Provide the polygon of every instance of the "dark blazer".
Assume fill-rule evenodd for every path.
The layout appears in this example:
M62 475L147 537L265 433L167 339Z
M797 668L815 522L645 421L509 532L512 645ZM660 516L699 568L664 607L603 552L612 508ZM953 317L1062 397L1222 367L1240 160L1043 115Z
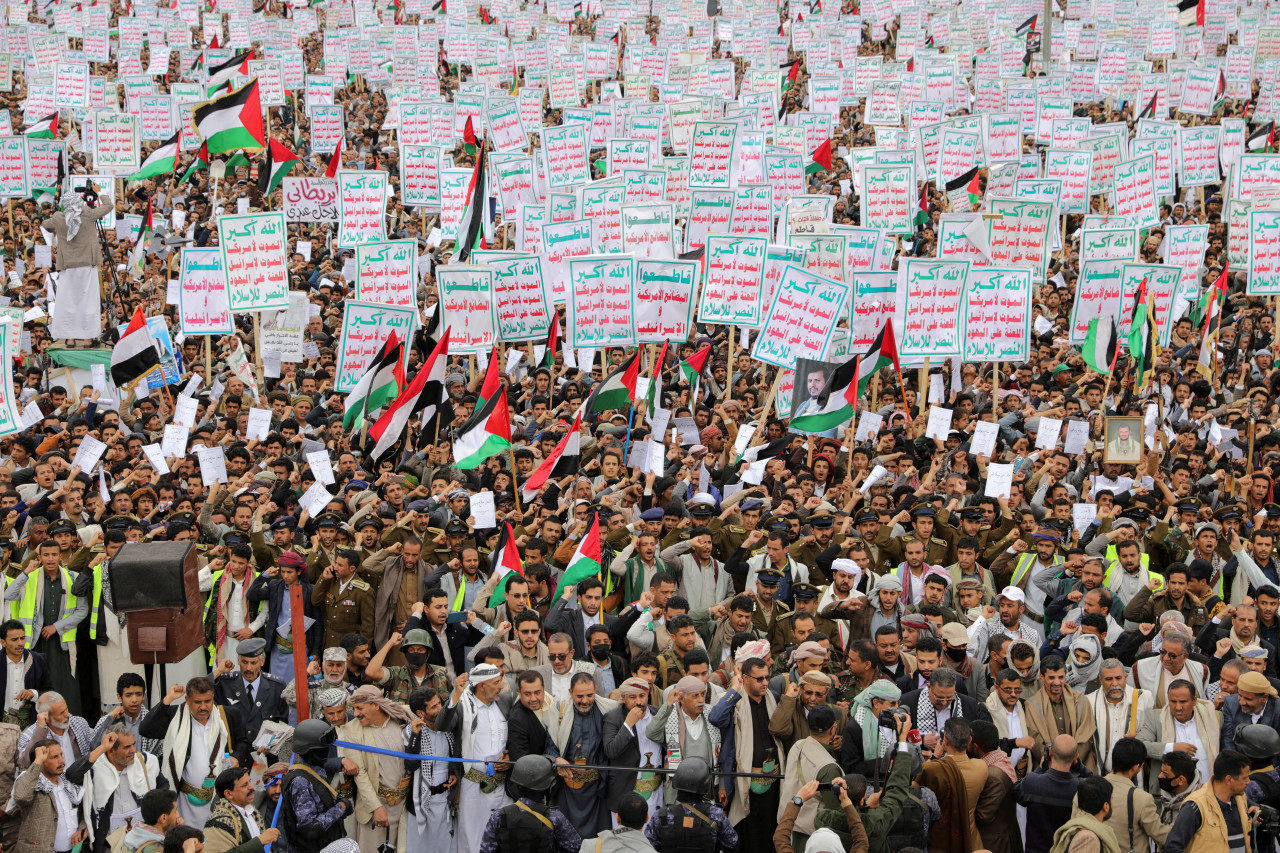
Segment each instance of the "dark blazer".
M458 672L465 671L466 666L465 647L476 645L485 635L468 623L455 623L445 625L445 636L449 646L451 655ZM446 661L443 652L437 645L435 632L429 628L429 624L423 616L411 615L405 623L404 633L417 629L426 630L432 642L428 648L428 662L436 666L445 667Z
M610 764L626 767L639 767L644 765L644 758L640 753L637 735L624 725L628 709L621 703L603 715L602 732L605 753ZM610 812L617 812L624 796L635 789L636 773L610 772L608 776L607 801ZM653 758L656 767L661 765L663 756L659 755ZM650 705L649 711L654 714L658 710Z
M252 768L251 748L253 740L247 734L242 716L236 704L226 704L220 703L225 714L228 731L232 741L230 752L240 767ZM162 702L152 707L140 722L138 732L143 737L163 741L167 733L167 729L180 706L176 704L167 705ZM161 771L168 777L169 767L163 766L163 757ZM170 779L170 783L177 785L176 780ZM217 693L215 684L215 702Z
M41 693L52 689L44 655L30 650L24 650L23 657L25 669L23 689L31 689L37 696ZM0 696L7 696L8 686L7 682L8 668L6 661L0 659ZM33 711L32 720L36 716ZM31 700L33 707L35 699Z
M288 593L288 588L282 579L269 577L265 574L259 574L248 591L247 596L250 602L268 601L268 619L263 629L268 643L268 661L270 651L275 645L276 632L283 606L283 599ZM303 616L316 620L306 632L306 651L308 657L318 657L322 651L323 623L322 614L319 608L312 604L312 584L305 580L302 581L304 605Z
M1236 657L1235 651L1229 649L1226 655L1220 658L1214 656L1218 640L1230 636L1231 626L1229 621L1218 624L1209 621L1199 633L1195 642L1196 648L1207 656L1210 669L1209 676L1213 681L1218 678L1223 663ZM1280 674L1276 663L1277 651L1276 647L1260 636L1256 636L1259 645L1267 651L1267 665L1264 671L1267 676L1274 677Z
M1236 729L1241 725L1253 723L1252 716L1241 708L1238 695L1228 695L1221 709L1221 749L1239 750L1235 740ZM1275 698L1268 698L1258 723L1273 729L1280 729L1280 701Z
M986 706L957 691L956 699L960 704L962 717L971 722L978 720L991 721L990 712ZM920 690L915 690L903 694L899 704L909 712L911 720L912 728L918 728L917 712ZM938 731L939 737L942 731Z
M562 632L573 638L575 660L585 660L589 658L582 618L582 611L577 607L570 608L562 596L556 600L551 607L546 620L546 631L550 634ZM619 618L611 614L600 613L600 621L610 632L610 637L614 636L614 626Z
M518 701L511 706L508 718L508 738L507 743L510 760L513 762L526 755L539 755L545 753L547 731L541 720ZM546 694L544 701L550 701L550 694Z
M256 700L251 703L243 681L238 670L215 678L215 700L218 704L235 708L239 711L249 743L256 740L264 720L287 722L290 709L282 696L286 683L278 677L264 671L259 674Z

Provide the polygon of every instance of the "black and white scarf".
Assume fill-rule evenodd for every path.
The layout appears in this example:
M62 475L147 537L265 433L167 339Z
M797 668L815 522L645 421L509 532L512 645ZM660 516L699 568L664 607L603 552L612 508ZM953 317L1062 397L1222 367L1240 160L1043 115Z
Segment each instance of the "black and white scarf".
M927 688L921 690L917 702L916 727L920 734L937 734L938 730L937 719L937 712L931 703ZM958 695L952 702L950 711L951 717L963 718L962 706Z

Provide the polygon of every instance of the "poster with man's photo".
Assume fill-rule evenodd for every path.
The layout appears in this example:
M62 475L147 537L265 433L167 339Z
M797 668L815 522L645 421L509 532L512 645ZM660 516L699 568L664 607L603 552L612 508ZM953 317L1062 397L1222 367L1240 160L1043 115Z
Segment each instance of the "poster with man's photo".
M828 362L801 358L797 359L791 398L791 418L818 412L825 406L828 398L828 383L838 364ZM789 430L797 434L836 438L838 428L816 433L793 429Z

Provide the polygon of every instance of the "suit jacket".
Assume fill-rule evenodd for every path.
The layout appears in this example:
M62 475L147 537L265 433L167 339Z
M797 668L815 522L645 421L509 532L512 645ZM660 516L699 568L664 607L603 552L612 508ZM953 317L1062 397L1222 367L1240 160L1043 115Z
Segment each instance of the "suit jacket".
M395 628L394 620L396 604L405 567L404 559L398 555L387 555L379 565L379 556L382 552L375 555L361 565L376 574L380 569L381 579L376 587L375 594L374 648L380 649L386 644ZM421 600L427 588L426 582L429 571L428 565L419 558L417 569L417 599ZM461 655L454 658L461 665ZM411 629L406 623L405 632Z
M991 720L989 709L966 695L957 692L955 699L960 705L962 717L971 722L978 720ZM913 728L918 728L917 716L919 698L922 690L914 690L901 696L900 706L908 710Z
M769 730L781 743L785 751L790 751L793 744L811 735L807 720L807 715L799 698L783 695L779 700L769 723ZM837 731L844 731L846 711L833 705L831 707L838 712ZM840 757L839 753L828 748L833 761L837 761Z
M229 751L240 767L252 767L251 747L252 741L247 735L241 712L237 703L222 704L226 717L227 729L232 742ZM162 702L152 707L147 713L139 725L138 731L141 737L164 741L173 718L183 706L178 704L167 705ZM163 764L166 759L162 758L162 770L168 777L170 769ZM170 783L176 787L182 781L170 778ZM182 772L184 768L178 767L178 773ZM215 703L217 694L215 684Z
M215 701L221 705L235 707L240 713L246 735L251 744L256 739L263 723L267 719L279 722L288 722L289 708L283 697L285 682L279 678L266 672L260 672L256 698L252 703L238 670L215 678Z
M17 812L21 817L21 825L14 849L23 853L53 853L58 827L58 810L51 793L37 790L36 786L43 776L39 766L34 765L16 777L12 797L17 806ZM77 830L86 828L76 803Z
M508 720L508 736L507 743L510 760L514 762L520 758L532 754L539 755L545 753L547 730L543 719L517 701L512 705ZM544 714L552 701L548 693L544 698Z
M1016 805L1012 796L1014 781L1000 768L988 767L986 784L975 805L975 822L985 849L993 853L1022 853L1023 847L1017 819Z
M644 766L637 734L626 727L625 722L628 711L625 705L619 703L616 707L606 713L603 718L602 731L605 753L610 763L625 767ZM610 812L617 811L624 796L634 790L637 774L612 772L608 775L607 801ZM662 766L663 755L654 756L655 766ZM658 710L653 706L649 706L649 713L654 714Z
M1235 733L1238 726L1253 723L1252 715L1241 709L1238 695L1230 695L1226 699L1221 710L1221 749L1237 750ZM1268 698L1258 722L1273 729L1280 729L1280 702L1275 698Z
M274 648L280 616L283 609L283 598L290 593L283 580L269 577L265 574L260 574L249 589L248 597L251 602L268 601L268 617L264 627L269 650ZM321 612L312 602L313 585L304 579L302 583L304 604L303 615L316 621L305 631L307 657L318 657L322 651L323 622Z
M59 211L44 221L43 227L57 237L56 269L60 271L68 268L88 266L100 267L103 262L96 222L114 211L114 201L109 194L102 194L97 207L85 206L82 212L80 229L74 239L68 239L65 212Z
M210 853L262 853L264 846L257 836L252 836L248 825L241 813L227 801L219 797L215 799L211 808L210 816L203 829L205 833L205 849ZM270 826L270 822L255 810L254 817L261 832Z
M1174 723L1170 710L1166 707L1157 712L1149 713L1135 736L1146 746L1149 760L1146 776L1150 793L1158 795L1158 777L1164 752L1168 750L1170 743L1176 742ZM1197 700L1193 712L1198 734L1207 752L1208 764L1212 765L1220 750L1220 734L1221 718L1213 703L1205 700Z
M582 610L577 606L570 608L562 596L554 602L545 621L545 626L548 633L564 632L573 638L575 660L584 660L588 658L588 648L586 644ZM610 631L611 643L618 616L600 612L599 616L601 623Z
M23 654L24 674L24 689L31 689L37 696L41 693L52 689L44 655L30 650L24 650ZM0 696L8 696L8 686L7 682L8 672L7 660L0 660ZM25 703L31 706L31 719L35 719L34 698Z

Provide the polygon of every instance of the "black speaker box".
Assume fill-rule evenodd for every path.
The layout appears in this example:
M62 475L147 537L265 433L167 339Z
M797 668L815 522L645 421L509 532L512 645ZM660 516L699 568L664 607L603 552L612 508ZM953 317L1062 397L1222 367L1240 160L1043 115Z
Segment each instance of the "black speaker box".
M193 542L125 543L111 562L106 582L111 587L111 598L116 612L121 614L159 608L183 608L200 602L188 600L185 573L186 560L196 554Z

